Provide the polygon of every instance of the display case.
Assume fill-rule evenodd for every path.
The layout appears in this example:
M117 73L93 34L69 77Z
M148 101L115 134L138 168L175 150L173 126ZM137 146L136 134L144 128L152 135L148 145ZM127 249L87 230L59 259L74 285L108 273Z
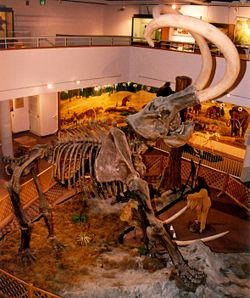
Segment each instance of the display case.
M6 47L7 43L5 43L6 38L13 37L14 37L14 13L12 8L8 8L3 6L0 6L0 47Z
M137 44L147 43L144 37L144 33L145 29L149 22L153 19L152 15L134 15L132 19L132 35L131 33L132 39L132 43L135 44L139 43ZM158 43L161 39L161 30L156 30L153 34L152 38L157 42L158 40Z

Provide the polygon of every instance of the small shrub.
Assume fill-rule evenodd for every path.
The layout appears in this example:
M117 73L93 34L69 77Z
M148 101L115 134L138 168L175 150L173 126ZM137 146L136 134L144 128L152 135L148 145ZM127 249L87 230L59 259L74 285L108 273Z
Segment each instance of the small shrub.
M73 214L71 219L73 223L84 223L88 222L88 218L87 214L84 213L80 214L76 213L78 214L74 213L76 214Z
M144 255L144 256L148 254L149 253L148 249L144 246L141 247L140 248L139 246L138 251L141 256Z

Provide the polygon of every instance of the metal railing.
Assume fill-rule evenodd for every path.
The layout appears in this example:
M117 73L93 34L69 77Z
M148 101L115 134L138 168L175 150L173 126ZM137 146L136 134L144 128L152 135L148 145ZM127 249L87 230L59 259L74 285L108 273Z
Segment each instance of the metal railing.
M60 296L50 293L44 290L38 288L29 283L27 283L24 281L0 269L0 297L5 298L37 298L35 297L44 298L60 298Z
M159 48L168 50L173 51L185 52L190 53L196 53L200 54L200 50L198 45L195 43L189 42L173 41L169 40L165 41L159 40L155 40L155 48ZM250 60L250 44L235 44L240 56L240 59L246 60ZM223 56L220 50L214 45L210 43L209 42L209 47L212 54L212 55L219 56ZM146 41L142 38L132 38L132 44L136 45L140 45L147 46L147 45Z
M64 35L48 36L32 37L26 35L22 36L0 38L0 49L9 49L32 48L64 47L70 47L97 46L128 46L132 45L139 46L148 46L147 42L142 38L133 37L129 36L108 36L96 35L90 36ZM174 41L169 40L165 41L159 40L155 40L155 48L158 48L166 50L201 54L197 43ZM235 44L236 47L239 53L241 59L246 60L250 60L250 44L243 44L239 45ZM218 48L212 44L209 44L209 47L212 54L216 56L222 56L222 54Z
M31 48L36 48L59 47L64 47L87 46L124 46L131 45L131 36L80 36L60 35L55 36L51 36L29 37L26 36L22 37L8 37L0 39L0 49L10 49Z
M225 155L220 155L216 154L211 151L209 151L206 149L207 150L202 152L202 156L193 155L193 154L184 151L182 157L190 161L191 159L195 162L198 163L202 162L203 165L230 175L237 178L240 178L243 165L243 160L239 160Z

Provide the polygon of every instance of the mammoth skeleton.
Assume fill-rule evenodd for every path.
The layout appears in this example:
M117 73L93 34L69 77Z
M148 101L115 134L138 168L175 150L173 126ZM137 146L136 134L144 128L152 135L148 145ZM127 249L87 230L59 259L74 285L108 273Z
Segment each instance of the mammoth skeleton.
M186 143L193 131L193 124L187 123L181 123L179 113L182 109L197 105L204 101L217 97L228 91L235 81L239 73L240 65L238 53L230 39L219 30L209 24L195 18L178 14L160 14L162 7L157 7L153 12L154 18L148 25L145 31L145 37L149 44L153 46L151 35L153 31L167 26L172 27L184 28L190 31L193 35L200 47L202 59L202 66L196 82L182 91L172 94L167 97L157 97L151 101L138 113L128 116L126 128L120 129L116 127L98 126L92 123L90 129L83 127L76 132L52 146L34 148L28 157L8 167L13 171L12 177L7 186L21 229L21 240L20 252L23 257L30 260L29 249L29 243L31 235L31 228L25 219L25 215L21 207L19 198L20 188L19 182L22 175L26 172L31 172L33 176L41 204L41 209L49 230L49 237L56 248L63 247L56 239L53 232L53 226L50 221L50 214L48 206L45 202L34 168L36 160L53 154L54 178L65 184L65 175L66 167L69 174L68 184L75 184L78 179L83 179L88 174L92 179L96 195L100 196L104 188L116 181L124 184L138 202L141 215L146 242L149 248L157 249L157 244L169 254L176 269L176 275L180 278L187 289L193 290L205 280L205 274L189 267L166 229L163 222L155 216L150 199L148 183L143 179L143 166L138 151L146 144L151 144L155 141L161 139L168 145L177 147ZM214 43L224 55L227 64L224 76L215 86L206 87L211 73L212 65L211 54L204 37Z

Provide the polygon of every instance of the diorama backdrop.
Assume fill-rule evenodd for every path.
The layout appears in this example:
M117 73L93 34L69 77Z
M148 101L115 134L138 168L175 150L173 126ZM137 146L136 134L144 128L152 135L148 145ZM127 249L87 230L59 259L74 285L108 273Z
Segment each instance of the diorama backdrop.
M157 88L133 83L124 82L118 84L65 91L59 93L59 126L61 130L75 125L82 124L92 121L105 122L109 125L115 124L124 126L126 117L130 114L137 112L151 100L156 97ZM245 148L245 133L249 125L250 116L250 109L213 100L191 108L186 111L186 117L187 121L193 121L196 123L195 128L196 131L211 138L223 143L227 143L238 147Z

